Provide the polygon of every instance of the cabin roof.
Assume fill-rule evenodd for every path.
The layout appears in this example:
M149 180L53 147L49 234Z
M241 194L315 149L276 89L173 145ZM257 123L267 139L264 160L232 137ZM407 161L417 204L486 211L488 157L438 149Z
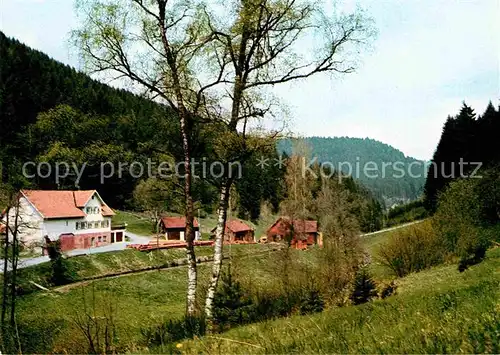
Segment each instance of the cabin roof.
M177 217L176 216L173 216L169 217L162 217L161 220L166 229L180 229L185 228L186 224L186 220L185 216L181 216ZM199 225L198 222L196 218L194 218L193 226L198 229Z
M276 226L280 225L285 228L289 228L289 227L293 226L293 230L298 233L318 233L318 228L317 221L313 220L297 219L291 219L288 217L284 216L277 219L273 225L268 229L268 232L272 230Z

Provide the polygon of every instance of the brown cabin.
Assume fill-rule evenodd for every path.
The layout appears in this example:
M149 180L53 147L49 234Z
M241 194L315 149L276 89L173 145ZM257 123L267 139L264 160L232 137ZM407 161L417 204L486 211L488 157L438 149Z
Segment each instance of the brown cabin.
M224 237L224 243L251 243L255 242L254 229L242 221L235 219L226 222ZM215 233L216 227L211 232L213 237L215 237Z
M292 247L299 249L304 249L311 245L314 245L318 243L318 228L317 221L300 219L291 219L288 217L280 217L267 231L267 242L279 242L289 240Z
M186 218L183 216L178 217L162 217L159 223L159 229L162 234L164 234L166 240L174 240L185 241ZM199 225L197 220L195 217L193 224L194 229L195 233L195 241L200 239Z

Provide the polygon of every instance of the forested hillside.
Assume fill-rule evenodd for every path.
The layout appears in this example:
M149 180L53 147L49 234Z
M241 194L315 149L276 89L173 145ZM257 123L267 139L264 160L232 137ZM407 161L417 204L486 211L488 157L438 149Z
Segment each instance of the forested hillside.
M15 149L14 144L18 147L17 154L29 156L30 152L25 150L22 144L18 144L20 137L19 133L29 124L34 123L38 114L61 104L66 104L83 112L116 117L120 115L134 115L137 122L134 128L137 137L146 137L154 131L154 127L149 124L153 118L160 116L171 125L176 125L176 121L167 108L133 94L125 90L116 89L92 79L88 76L70 67L52 59L42 52L32 49L14 39L6 37L4 33L0 32L0 56L1 60L0 71L0 122L1 126L0 135L3 148Z
M300 139L310 148L310 160L316 156L319 163L330 163L345 174L349 174L363 183L379 200L383 201L389 206L394 203L417 199L422 193L425 176L424 162L406 156L400 151L391 146L373 139L365 138L333 137L309 137ZM290 154L292 150L292 140L285 139L278 142L278 150ZM411 177L409 173L411 163L415 163L411 170L412 175L417 177ZM368 170L365 174L364 167Z
M87 147L89 152L97 152L92 148L93 144L117 151L118 145L124 153L136 151L140 143L150 139L159 132L157 123L161 123L161 134L165 142L170 144L169 151L174 153L177 140L177 122L167 108L133 94L127 91L115 89L92 79L88 76L52 59L43 53L32 49L0 32L0 55L1 59L0 74L0 141L0 158L3 168L3 181L7 180L19 172L21 162L34 161L49 152L55 153L51 143L57 143L60 149ZM102 193L113 204L123 204L133 187L130 183L123 182L117 185L110 183ZM36 127L37 116L59 105L68 105L63 109L51 111L50 115L57 115L51 121L46 115L44 130ZM61 186L55 186L52 178L44 181L35 181L36 186L48 188L66 187L69 181L64 181ZM62 130L79 139L79 143L67 141ZM92 183L83 178L79 187L86 188L91 187ZM70 157L56 154L58 159L69 159ZM83 124L87 124L87 129L81 130ZM92 120L93 116L101 119Z

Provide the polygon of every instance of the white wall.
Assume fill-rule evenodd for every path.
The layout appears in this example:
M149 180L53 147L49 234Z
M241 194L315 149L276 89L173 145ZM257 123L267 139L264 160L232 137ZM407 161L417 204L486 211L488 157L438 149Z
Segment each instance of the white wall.
M103 217L101 209L103 204L97 194L94 194L93 198L89 199L83 210L88 216L77 221L95 222L99 222L99 226L101 226L103 221L108 221L108 227L102 228L103 227L95 228L91 228L83 229L76 230L75 222L78 220L74 220L72 227L75 230L72 233L78 234L87 233L107 232L111 230L111 217ZM91 212L87 213L87 208L91 208L92 210ZM98 213L94 213L95 208L97 208Z

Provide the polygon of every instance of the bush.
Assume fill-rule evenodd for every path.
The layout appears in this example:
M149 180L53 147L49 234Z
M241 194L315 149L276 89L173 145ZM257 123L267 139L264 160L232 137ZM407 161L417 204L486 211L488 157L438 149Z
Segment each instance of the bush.
M51 283L56 286L65 285L73 282L77 279L77 275L75 271L69 262L61 256L51 262L52 268Z
M228 271L221 275L221 282L214 298L214 322L220 332L221 331L233 325L242 324L249 321L249 313L252 302L251 298L246 295L243 291L241 285L238 281L234 281L229 267Z
M397 286L395 282L393 281L391 281L391 282L387 284L382 286L381 289L380 294L380 298L384 299L393 295L396 293Z
M488 197L488 190L496 191L497 178L491 178L485 175L484 180L464 179L452 182L444 192L439 195L438 208L434 218L437 231L443 239L447 250L460 258L459 270L463 271L467 266L481 261L484 257L486 251L495 237L490 232L491 226L498 222L498 215L496 222L492 211L495 205L500 206L500 198L496 198L496 193Z
M306 314L322 312L324 308L324 302L319 291L315 289L310 289L303 293L300 300L300 304L299 311L302 316Z
M364 267L357 271L355 278L353 290L350 298L354 305L362 304L368 302L373 298L377 297L376 285L368 271L366 267Z
M47 237L47 249L49 257L51 261L52 274L50 279L52 284L57 286L66 284L74 282L77 278L76 272L70 264L65 260L61 251L60 241L50 241Z
M429 220L394 232L390 237L389 241L382 245L378 253L379 258L383 264L391 269L398 277L402 277L412 272L417 272L430 267L441 263L445 260L447 253L442 240L436 233L433 227L432 221Z
M299 282L300 277L294 273L295 277L287 285L288 287L269 290L262 292L262 290L244 289L243 285L232 275L230 269L221 275L221 282L214 298L214 323L216 331L224 331L232 327L244 324L263 321L275 318L288 316L295 313L303 315L322 311L325 305L322 295L316 284L309 279L308 282Z

